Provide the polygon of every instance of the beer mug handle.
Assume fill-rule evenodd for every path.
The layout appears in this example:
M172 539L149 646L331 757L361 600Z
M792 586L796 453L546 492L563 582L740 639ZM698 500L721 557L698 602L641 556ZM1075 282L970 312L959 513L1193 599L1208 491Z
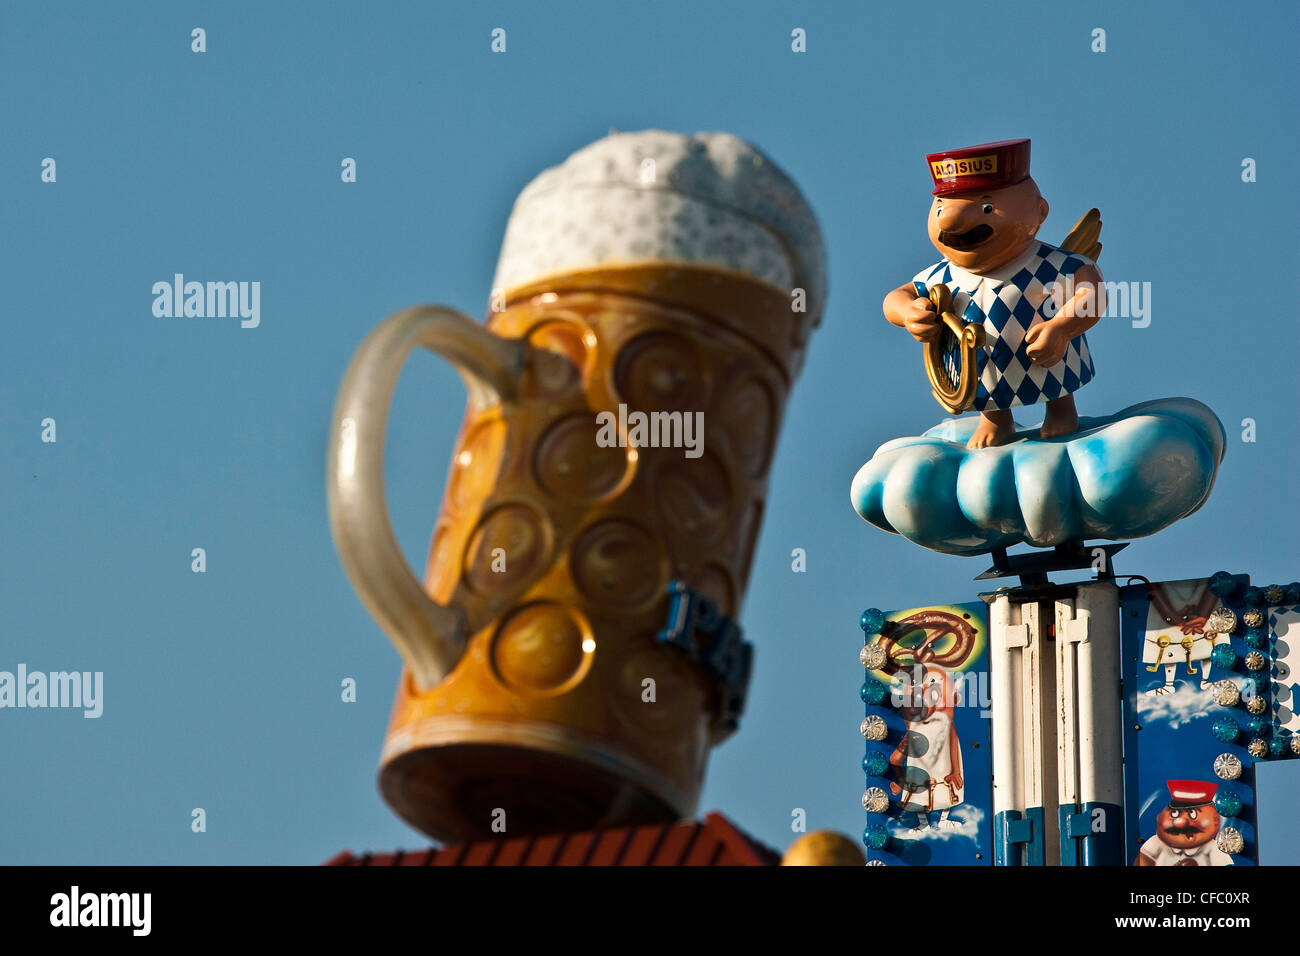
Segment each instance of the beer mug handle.
M346 370L335 405L328 449L327 494L331 529L344 569L364 605L399 651L421 690L433 687L457 664L469 635L463 610L433 601L412 572L397 543L389 520L383 477L383 461L388 416L398 376L410 352L424 346L452 363L465 382L472 409L515 399L518 378L527 360L528 347L522 341L502 339L465 314L442 306L419 306L391 314L363 340Z

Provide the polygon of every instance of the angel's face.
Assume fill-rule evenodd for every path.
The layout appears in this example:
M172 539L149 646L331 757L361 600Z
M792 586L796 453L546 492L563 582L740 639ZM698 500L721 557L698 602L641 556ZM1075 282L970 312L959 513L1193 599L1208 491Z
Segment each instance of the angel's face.
M1011 186L988 190L975 190L934 197L929 214L928 230L931 241L944 257L959 267L978 274L991 271L1023 254L1034 240L1038 230L1048 213L1048 204L1041 196L1032 178Z

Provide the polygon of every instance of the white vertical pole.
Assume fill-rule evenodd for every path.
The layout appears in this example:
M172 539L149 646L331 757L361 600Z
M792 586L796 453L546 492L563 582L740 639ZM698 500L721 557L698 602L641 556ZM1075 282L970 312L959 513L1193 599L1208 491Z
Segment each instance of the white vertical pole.
M1099 804L1121 808L1123 803L1122 702L1120 691L1121 671L1118 588L1111 582L1099 582L1079 589L1077 616L1087 621L1087 641L1079 645L1081 684L1089 689L1080 707L1080 722L1090 735L1081 742L1081 800L1086 804ZM1095 862L1123 863L1122 859L1111 854L1122 854L1123 824L1121 810L1113 820L1103 820L1108 838L1102 842L1111 848Z
M1020 776L1019 741L1016 735L1018 691L1014 678L1019 668L1019 651L1028 641L1027 628L1011 621L1013 607L1008 597L1004 594L995 597L990 607L990 665L993 779L993 813L1024 809Z
M991 678L993 714L995 853L997 859L1010 864L1055 862L1055 800L1051 800L1050 814L1045 804L1055 772L1055 754L1046 749L1054 746L1055 724L1046 724L1044 685L1050 681L1051 657L1044 657L1046 626L1038 601L1017 602L1005 594L995 596L990 611Z
M1063 659L1074 661L1074 707L1062 713L1062 720L1071 722L1076 730L1071 754L1066 755L1076 768L1073 788L1063 772L1061 776L1061 803L1087 816L1086 838L1079 843L1082 864L1122 864L1122 836L1123 765L1120 722L1121 718L1118 588L1108 580L1078 586L1074 600L1057 602L1058 647Z
M1086 733L1087 723L1080 719L1080 694L1086 699L1088 695L1079 674L1077 633L1078 629L1074 627L1074 607L1071 601L1057 601L1055 605L1057 676L1056 682L1058 734L1057 764L1058 806L1074 807L1079 799L1080 784L1079 779L1080 769L1079 736Z
M1038 678L1041 668L1041 625L1038 605L1035 601L1019 605L1021 618L1028 630L1028 643L1021 653L1020 689L1022 702L1021 711L1020 743L1025 771L1024 794L1025 808L1042 807L1044 802L1043 757L1043 736L1042 689Z
M1057 686L1055 650L1048 647L1048 638L1054 615L1053 607L1036 600L1022 604L1022 619L1030 623L1031 645L1026 651L1025 670L1025 685L1034 710L1028 716L1030 734L1027 743L1034 757L1034 792L1027 795L1028 807L1039 816L1041 828L1036 840L1041 863L1057 866L1060 862L1060 845L1057 803L1058 717L1049 711L1054 701L1053 689Z
M1081 761L1087 761L1081 753L1081 741L1088 738L1088 722L1081 709L1090 696L1087 684L1087 663L1079 661L1087 636L1086 622L1081 626L1075 615L1074 599L1055 601L1055 613L1057 674L1056 679L1058 740L1057 763L1057 788L1058 852L1064 865L1079 865L1082 857L1081 843L1072 835L1071 820L1080 811Z

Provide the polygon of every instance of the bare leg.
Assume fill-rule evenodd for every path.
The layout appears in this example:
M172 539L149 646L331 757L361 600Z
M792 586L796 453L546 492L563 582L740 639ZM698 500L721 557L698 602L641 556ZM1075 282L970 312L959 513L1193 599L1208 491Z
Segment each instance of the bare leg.
M980 421L967 444L967 448L976 449L1004 444L1014 436L1014 421L1010 410L993 409L982 412Z
M1076 431L1078 426L1078 416L1073 394L1067 394L1056 399L1047 401L1045 419L1041 428L1040 434L1042 438L1051 438L1067 435Z

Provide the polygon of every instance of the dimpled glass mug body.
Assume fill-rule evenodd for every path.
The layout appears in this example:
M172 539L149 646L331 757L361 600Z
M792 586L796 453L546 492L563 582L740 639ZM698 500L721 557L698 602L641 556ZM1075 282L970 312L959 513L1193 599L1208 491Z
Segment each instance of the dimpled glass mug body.
M735 729L724 714L718 682L680 649L655 639L668 622L670 583L680 581L735 616L742 600L761 523L769 470L785 402L825 299L824 257L816 220L794 184L755 148L729 135L646 132L603 138L538 177L522 192L512 212L494 285L498 305L486 327L449 308L425 306L393 314L364 341L346 372L336 405L327 472L331 523L343 564L362 599L406 661L381 759L380 792L402 819L439 840L462 840L491 835L495 820L512 836L679 819L695 812L709 748ZM458 368L470 393L422 586L407 568L389 526L381 478L386 419L397 375L410 351L422 345ZM703 414L699 447L637 447L636 440L598 441L600 411L622 422L637 412Z

